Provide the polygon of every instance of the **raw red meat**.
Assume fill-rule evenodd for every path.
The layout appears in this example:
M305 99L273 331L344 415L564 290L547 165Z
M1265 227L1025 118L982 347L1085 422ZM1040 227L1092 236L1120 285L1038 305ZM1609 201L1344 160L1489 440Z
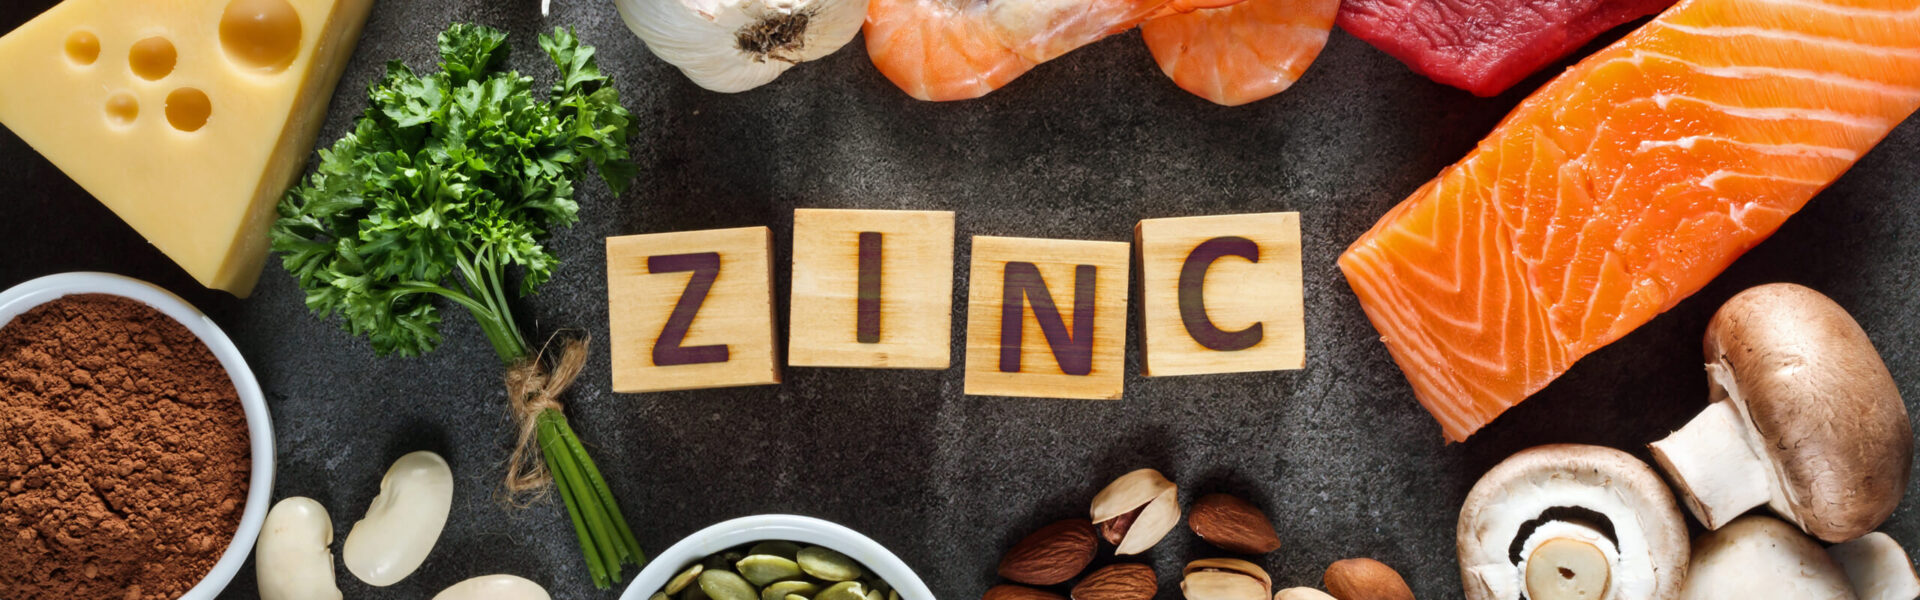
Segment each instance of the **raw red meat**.
M1345 0L1337 20L1341 28L1406 63L1415 71L1441 83L1457 87L1483 97L1496 95L1548 64L1568 54L1605 31L1638 18L1660 12L1673 4L1676 0Z

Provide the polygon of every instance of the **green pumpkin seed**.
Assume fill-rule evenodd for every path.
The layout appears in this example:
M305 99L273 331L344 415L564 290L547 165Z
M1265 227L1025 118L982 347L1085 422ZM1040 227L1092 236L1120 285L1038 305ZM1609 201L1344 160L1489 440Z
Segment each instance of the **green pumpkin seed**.
M900 596L897 590L891 590L889 593L889 600L900 600Z
M885 596L878 590L873 590L869 589L866 593L864 597L867 600L885 600Z
M852 581L845 581L834 585L816 595L812 600L866 600L865 591L860 583Z
M843 582L850 582L861 577L863 572L859 564L849 557L833 550L817 546L808 546L797 553L797 565L807 574L826 581ZM863 600L860 598L851 598L847 600ZM864 597L864 589L860 595Z
M663 592L668 595L677 594L684 589L700 575L704 568L702 564L695 564L670 579Z
M805 597L795 594L790 594L785 596L784 600L811 600Z
M694 584L689 584L679 595L678 600L710 600L709 596L702 590L701 586Z
M746 556L742 553L731 551L722 552L708 557L702 562L706 570L711 571L733 571L736 563Z
M745 557L736 564L737 571L754 585L763 587L774 582L799 577L803 573L796 562L779 556L756 554Z
M806 581L783 581L773 583L765 587L761 593L761 600L782 600L791 596L797 596L808 599L817 594L820 588L814 583Z
M797 559L797 555L801 548L798 544L792 542L779 540L761 542L751 547L748 551L748 555L773 555L793 560ZM770 600L780 600L776 598Z
M738 574L728 571L706 570L699 577L699 588L712 600L759 600L757 591L748 581Z
M648 600L670 600L670 597L664 592L657 592L650 596Z

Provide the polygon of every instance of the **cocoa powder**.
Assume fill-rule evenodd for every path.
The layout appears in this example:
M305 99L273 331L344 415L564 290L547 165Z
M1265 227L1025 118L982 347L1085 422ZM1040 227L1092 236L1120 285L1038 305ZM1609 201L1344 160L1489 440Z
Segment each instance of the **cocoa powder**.
M250 456L244 414L231 380L206 346L180 323L137 301L110 295L74 295L41 304L0 327L0 597L6 600L71 599L173 600L195 585L217 561L234 534L247 496Z

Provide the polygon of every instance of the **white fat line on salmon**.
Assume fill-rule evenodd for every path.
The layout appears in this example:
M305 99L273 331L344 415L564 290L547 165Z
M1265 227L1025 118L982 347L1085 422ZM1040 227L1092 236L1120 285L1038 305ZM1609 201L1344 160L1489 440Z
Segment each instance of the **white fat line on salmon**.
M1675 147L1685 150L1691 150L1699 141L1716 142L1748 148L1767 154L1837 159L1851 162L1857 160L1860 154L1849 149L1803 144L1767 144L1733 139L1719 136L1705 135L1693 135L1670 140L1643 140L1636 149L1636 153L1664 147Z
M1757 66L1710 66L1671 55L1641 50L1634 50L1632 63L1636 66L1644 65L1642 58L1666 61L1688 66L1703 74L1714 77L1746 80L1767 77L1775 77L1815 81L1845 87L1851 87L1896 97L1908 102L1920 101L1920 87L1912 87L1852 77L1838 73L1781 67Z
M1876 45L1849 39L1821 36L1803 32L1741 25L1731 26L1694 26L1656 20L1649 24L1688 34L1717 38L1740 37L1757 37L1771 40L1828 46L1877 55L1888 55L1920 59L1920 48L1907 48Z
M1657 93L1642 100L1652 100L1659 109L1667 110L1672 102L1678 101L1697 103L1738 118L1773 121L1790 120L1801 120L1832 123L1839 125L1884 131L1892 128L1893 124L1882 118L1871 116L1856 115L1821 109L1778 107L1743 107L1724 104L1690 96L1662 93Z
M1812 2L1804 0L1748 0L1760 4L1804 8L1849 17L1884 18L1920 17L1920 3L1906 10L1892 9L1880 9L1856 6L1845 6L1822 2Z

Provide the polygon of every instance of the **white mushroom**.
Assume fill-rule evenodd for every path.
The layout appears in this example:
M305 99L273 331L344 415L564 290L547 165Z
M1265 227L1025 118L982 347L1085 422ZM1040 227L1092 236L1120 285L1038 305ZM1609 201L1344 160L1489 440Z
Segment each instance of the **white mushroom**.
M1686 571L1688 548L1684 520L1670 492L1650 467L1627 453L1605 447L1581 445L1547 445L1519 452L1493 468L1476 483L1463 505L1457 529L1457 547L1466 596L1469 600L1670 600L1678 596Z
M1695 540L1691 566L1681 600L1854 600L1855 596L1843 571L1814 540L1789 524L1768 516L1756 515L1740 518Z
M1908 555L1893 538L1884 533L1875 532L1851 541L1828 548L1828 555L1843 568L1856 595L1862 600L1913 600L1920 597L1920 580Z
M1873 531L1892 513L1905 491L1912 461L1913 433L1895 382L1864 332L1846 311L1818 292L1793 284L1772 284L1749 289L1729 300L1714 316L1704 337L1711 402L1706 410L1673 435L1651 446L1656 460L1671 477L1687 507L1708 529L1716 529L1762 503L1810 534L1828 542L1843 542Z

